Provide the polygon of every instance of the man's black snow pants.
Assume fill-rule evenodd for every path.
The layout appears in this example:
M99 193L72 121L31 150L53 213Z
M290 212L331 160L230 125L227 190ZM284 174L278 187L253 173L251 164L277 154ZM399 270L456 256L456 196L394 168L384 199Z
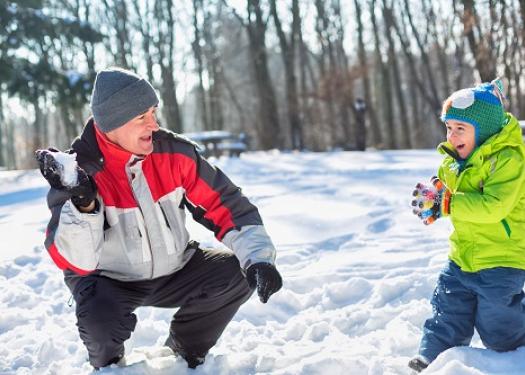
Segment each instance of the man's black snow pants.
M77 323L80 335L88 351L90 363L96 368L103 367L114 362L124 354L124 341L129 338L137 323L137 318L133 312L137 307L144 306L171 308L180 307L173 317L167 342L172 349L188 356L204 357L208 351L216 342L241 305L248 299L253 292L241 272L239 262L233 254L221 251L197 249L190 261L180 270L172 274L155 279L130 282L125 282L98 275L89 275L85 277L66 277L66 283L71 290L76 303Z

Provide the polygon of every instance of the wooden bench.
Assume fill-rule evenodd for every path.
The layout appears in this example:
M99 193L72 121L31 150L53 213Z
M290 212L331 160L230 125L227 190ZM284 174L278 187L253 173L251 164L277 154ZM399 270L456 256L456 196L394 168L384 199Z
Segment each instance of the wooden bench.
M208 131L188 133L184 133L183 135L195 142L199 145L201 154L205 157L213 156L217 157L224 155L237 157L247 149L246 138L244 133L237 135L228 131L218 130L213 131Z

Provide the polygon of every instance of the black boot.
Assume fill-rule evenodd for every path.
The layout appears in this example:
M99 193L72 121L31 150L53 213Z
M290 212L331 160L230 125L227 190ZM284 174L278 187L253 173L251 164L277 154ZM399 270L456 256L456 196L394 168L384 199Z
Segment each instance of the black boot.
M124 354L122 354L110 360L107 364L102 367L105 367L110 366L110 365L119 363L119 361L121 361L124 356ZM95 372L96 371L98 371L101 369L98 367L94 367Z
M168 347L173 351L176 356L180 356L185 359L188 365L188 368L194 369L198 366L203 364L205 360L205 354L190 353L180 348L175 344L173 339L169 336L164 345Z
M408 364L409 367L419 373L428 367L429 363L423 356L419 355L417 355L410 360Z

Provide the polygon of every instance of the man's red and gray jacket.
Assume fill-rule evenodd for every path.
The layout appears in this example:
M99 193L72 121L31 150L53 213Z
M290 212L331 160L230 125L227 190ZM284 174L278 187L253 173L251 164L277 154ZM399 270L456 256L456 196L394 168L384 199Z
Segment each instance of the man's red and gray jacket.
M236 254L242 268L247 269L251 264L262 262L274 264L275 249L263 226L258 210L220 170L212 166L198 154L192 142L169 131L161 129L153 134L154 151L145 157L136 156L109 142L90 119L86 125L81 136L73 142L71 152L76 152L78 165L94 178L98 189L97 208L93 213L81 213L62 191L51 189L48 195L48 204L52 212L52 217L48 226L45 245L54 261L61 269L72 271L80 276L94 272L123 281L149 279L170 274L182 268L189 260L195 251L189 244L189 235L185 225L185 208L191 212L194 219L214 232L216 237Z

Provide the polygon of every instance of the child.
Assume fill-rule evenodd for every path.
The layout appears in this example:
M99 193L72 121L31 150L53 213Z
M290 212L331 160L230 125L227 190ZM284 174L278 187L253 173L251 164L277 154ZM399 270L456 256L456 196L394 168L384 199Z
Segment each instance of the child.
M505 112L502 102L502 82L498 80L455 92L444 103L441 118L447 129L447 140L437 148L445 157L430 187L418 184L415 191L414 211L427 225L442 216L450 216L454 229L450 239L451 247L447 264L440 274L432 300L433 316L426 321L418 355L409 361L409 367L419 372L426 368L440 353L452 347L469 345L475 328L487 348L498 351L513 350L525 344L525 311L523 287L525 279L525 148L519 123L513 115Z

